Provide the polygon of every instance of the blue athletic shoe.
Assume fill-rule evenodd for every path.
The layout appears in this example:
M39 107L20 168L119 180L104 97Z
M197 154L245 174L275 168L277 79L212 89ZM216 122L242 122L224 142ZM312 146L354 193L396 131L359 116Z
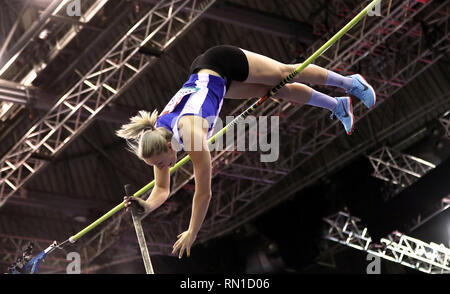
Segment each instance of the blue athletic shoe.
M351 135L354 129L354 118L352 106L352 102L350 97L337 97L338 104L332 112L332 113L330 117L332 120L335 115L341 122L342 122L348 135Z
M376 93L372 86L359 74L355 74L355 75L348 76L353 79L353 83L351 88L346 92L350 94L351 94L355 96L361 100L368 109L373 108L376 102Z

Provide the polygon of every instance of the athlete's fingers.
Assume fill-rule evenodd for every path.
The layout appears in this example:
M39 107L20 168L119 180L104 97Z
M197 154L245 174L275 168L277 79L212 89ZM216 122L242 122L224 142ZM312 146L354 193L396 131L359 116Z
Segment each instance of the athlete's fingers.
M173 248L175 248L179 247L179 242L180 244L179 239L178 242L177 240L173 246Z
M176 241L173 247L175 252L177 249L178 251L178 247L179 248L181 243L181 239L180 239Z
M179 258L180 260L183 255L185 248L184 244L181 248L179 256Z
M178 250L178 246L176 243L173 247L172 255L173 254L175 254Z

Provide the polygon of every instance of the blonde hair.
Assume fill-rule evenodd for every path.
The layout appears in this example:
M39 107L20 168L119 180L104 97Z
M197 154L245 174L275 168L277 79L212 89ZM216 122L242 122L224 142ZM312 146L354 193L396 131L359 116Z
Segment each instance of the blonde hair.
M169 131L162 127L156 128L156 123L158 116L158 111L156 110L151 113L146 111L140 110L138 114L130 119L130 123L123 125L120 129L116 131L116 135L127 140L129 150L143 160L152 156L167 152L168 151L167 142L171 141L173 134Z

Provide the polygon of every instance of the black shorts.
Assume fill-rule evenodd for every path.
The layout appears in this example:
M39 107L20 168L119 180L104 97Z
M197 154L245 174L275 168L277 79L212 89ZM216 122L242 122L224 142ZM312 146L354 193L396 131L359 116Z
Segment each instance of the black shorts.
M233 80L242 82L248 78L249 70L249 66L247 58L243 51L238 47L227 45L219 45L221 46L216 46L209 49L204 53L196 58L191 65L190 70L191 74L196 73L201 69L209 69L214 71L221 75L226 81L226 89L228 90Z

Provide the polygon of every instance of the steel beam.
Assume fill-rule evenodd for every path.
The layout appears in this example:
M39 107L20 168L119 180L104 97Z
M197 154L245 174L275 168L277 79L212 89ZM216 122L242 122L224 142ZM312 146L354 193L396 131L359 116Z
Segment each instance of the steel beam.
M92 5L88 7L84 13L80 16L76 24L72 24L66 31L63 35L61 31L60 33L63 37L53 40L47 40L47 43L54 43L48 47L52 48L46 53L44 60L37 64L34 64L30 70L26 73L25 73L21 79L21 83L27 86L32 84L35 78L47 67L49 63L53 61L59 54L78 34L83 28L88 26L87 23L89 23L94 16L100 11L109 0L96 0ZM61 18L55 17L55 15L50 15L51 20L57 20Z
M435 168L435 165L422 159L406 154L401 153L387 147L383 147L367 156L374 169L373 176L382 180L393 183L393 184L402 186L403 188L409 186L419 178L432 169Z
M50 15L57 13L58 10L61 9L60 4L62 4L64 0L53 0L38 19L32 25L19 40L11 49L7 51L5 55L0 61L0 77L14 61L17 57L24 49L27 45L42 28L46 24L50 21Z
M52 109L55 103L57 96L40 90L34 87L21 85L21 84L0 79L0 101L11 102L25 106L26 108L42 110L46 112ZM112 106L114 107L107 107L100 112L95 118L95 119L107 122L122 124L128 121L131 114L135 113L139 110L117 105ZM86 113L81 114L85 119L90 116Z
M295 39L309 46L318 38L313 33L313 28L310 24L287 19L269 14L253 9L224 2L210 8L209 10L202 15L202 18L208 19L229 24L275 36L284 38ZM158 0L144 0L142 1L151 4L156 4Z
M450 273L450 249L441 244L430 243L426 243L422 241L397 232L393 232L386 238L381 238L381 246L374 246L371 239L367 228L362 225L360 219L343 212L339 212L336 214L323 219L328 225L327 233L325 237L327 239L371 254L429 274L437 274Z
M141 56L138 52L141 47L149 43L163 50L169 48L178 37L196 20L199 15L215 1L173 1L169 3L161 1L158 5L154 6L140 21L133 26L109 52L65 94L58 101L47 114L29 129L10 151L6 153L0 161L1 176L0 181L0 206L10 197L36 172L46 166L47 162L32 157L33 153L54 157L89 125L95 116L128 87L149 67L155 62L154 58L148 59ZM190 4L194 10L190 13L183 13L182 8Z
M78 54L74 60L51 82L49 87L51 88L55 87L63 81L67 81L69 74L74 72L74 68L92 52L95 48L99 46L100 42L111 36L111 35L116 33L117 25L123 22L125 17L130 14L133 8L131 5L123 5L122 1L113 11L115 16L114 20L98 35L96 39L91 42L83 51Z

